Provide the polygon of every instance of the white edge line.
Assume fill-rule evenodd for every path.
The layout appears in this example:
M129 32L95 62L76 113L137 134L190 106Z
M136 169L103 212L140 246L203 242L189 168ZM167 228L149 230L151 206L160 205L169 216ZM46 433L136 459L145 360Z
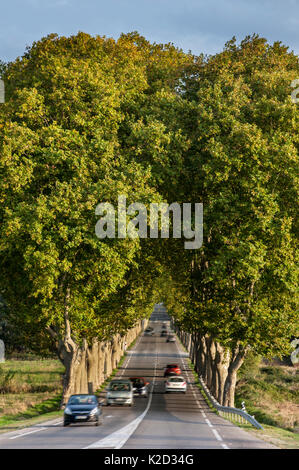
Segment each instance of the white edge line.
M34 433L47 429L49 428L43 427L41 428L24 433L20 434L19 434L15 436L8 438L10 439L14 439L18 438Z
M219 434L218 432L211 423L206 417L206 415L202 409L201 408L200 404L197 399L194 389L190 387L193 394L195 398L197 404L202 414L205 419L205 421L208 425L218 441L221 441L221 446L225 449L230 449L227 445L223 443L223 439L222 438ZM189 374L187 371L187 366L185 362L182 358L183 357L178 345L178 342L176 342L176 346L179 354L179 357L181 357L181 362L184 367L184 370L188 379L190 381Z

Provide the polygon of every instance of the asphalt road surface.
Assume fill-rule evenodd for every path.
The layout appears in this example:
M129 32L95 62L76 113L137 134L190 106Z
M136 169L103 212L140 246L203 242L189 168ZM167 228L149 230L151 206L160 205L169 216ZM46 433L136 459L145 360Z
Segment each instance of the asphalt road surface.
M127 358L117 375L122 377L141 376L149 380L151 393L148 398L136 397L134 407L116 406L103 407L103 424L97 427L90 423L79 423L64 428L61 419L53 420L24 429L0 435L0 449L63 449L193 449L269 449L275 447L257 438L213 413L209 408L196 385L187 361L187 355L181 347L179 342L167 343L166 338L160 336L162 322L170 320L163 306L157 305L152 315L150 324L155 332L153 336L140 336L132 350L128 351ZM187 393L164 393L164 370L166 363L179 363L188 384Z

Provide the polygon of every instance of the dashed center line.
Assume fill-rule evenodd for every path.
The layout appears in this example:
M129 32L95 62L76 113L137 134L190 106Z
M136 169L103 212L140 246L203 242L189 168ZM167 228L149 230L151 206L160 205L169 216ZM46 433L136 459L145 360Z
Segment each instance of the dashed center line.
M218 432L210 421L206 416L205 412L202 409L200 402L199 402L196 394L191 382L188 370L187 369L187 365L182 357L181 352L179 349L177 342L175 343L178 351L182 366L182 370L183 369L188 380L189 381L191 390L199 409L207 424L211 429L215 437L221 444L222 448L226 449L230 448L224 443L222 438Z

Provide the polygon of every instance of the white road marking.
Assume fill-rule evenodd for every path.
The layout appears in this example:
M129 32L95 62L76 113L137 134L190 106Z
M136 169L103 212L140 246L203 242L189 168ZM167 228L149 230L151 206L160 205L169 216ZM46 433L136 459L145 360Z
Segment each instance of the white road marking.
M221 446L225 449L229 449L229 448L226 444L222 443L221 442Z
M84 449L101 448L107 448L105 447L111 448L118 449L122 448L125 443L134 432L142 421L149 410L152 398L152 394L151 392L148 402L147 407L143 413L129 424L111 434L100 440L84 448Z
M214 434L217 440L222 441L222 437L220 436L216 429L213 428L212 431Z
M155 385L157 365L158 356L157 351L157 339L156 342L156 354L154 368L154 375L153 380L152 387L146 409L143 413L130 423L122 428L116 431L94 443L84 448L84 449L101 448L110 448L119 449L123 447L124 445L140 424L148 412L150 408L153 393L153 389Z
M133 354L130 354L131 352L132 351L128 351L128 353L126 353L131 355L127 358L126 364L122 371L120 375L120 377L122 377L130 361ZM141 334L135 345L134 349L136 349L139 344L140 340L141 340L142 334Z
M202 415L205 419L205 421L211 429L217 440L221 442L221 446L225 449L230 449L227 445L223 443L223 439L222 438L218 432L207 418L205 413L201 408L201 406L198 400L195 392L192 386L190 387L196 402L200 410ZM183 357L176 341L176 347L178 352L181 359L181 364L183 365L183 369L189 381L191 382L190 379L189 373L187 370L187 366L185 362L182 357Z
M0 435L0 440L7 439L15 439L34 433L47 429L49 425L54 426L60 425L63 421L60 420L58 421L52 419L45 422L39 424L43 424L43 426L34 428L35 427L30 427L24 428L19 431L15 431L7 433L4 433ZM10 435L13 434L13 436Z
M42 431L43 430L48 429L47 427L43 427L41 428L24 433L20 434L19 434L15 436L8 438L10 439L14 439L26 436L27 435Z

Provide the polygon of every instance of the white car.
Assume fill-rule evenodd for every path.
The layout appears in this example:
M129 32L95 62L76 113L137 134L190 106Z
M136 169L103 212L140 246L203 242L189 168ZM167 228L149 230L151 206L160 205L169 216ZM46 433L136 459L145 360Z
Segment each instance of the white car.
M186 393L187 388L187 384L185 378L181 376L169 376L165 382L165 393L172 392L181 392Z

